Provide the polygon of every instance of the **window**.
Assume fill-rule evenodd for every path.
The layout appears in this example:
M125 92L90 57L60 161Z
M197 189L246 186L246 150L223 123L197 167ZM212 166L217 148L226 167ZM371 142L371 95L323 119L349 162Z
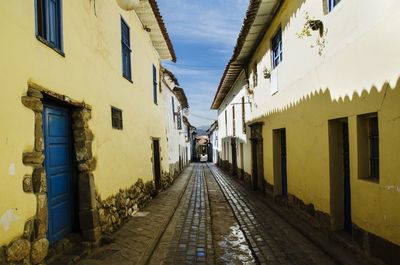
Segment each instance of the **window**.
M359 169L359 178L375 181L379 181L380 174L379 173L379 134L378 117L376 113L375 113L358 116L358 122L357 126L358 132L358 147Z
M180 130L182 129L182 125L181 114L182 113L178 112L177 119L177 129Z
M328 0L328 11L331 12L334 8L341 0Z
M232 109L232 120L233 132L233 136L237 135L236 134L235 121L235 107L233 104Z
M246 134L246 130L245 117L245 99L246 98L242 97L242 130L243 134Z
M111 107L112 125L113 128L115 129L122 130L123 128L122 114L122 110L119 109L114 107Z
M282 46L282 32L281 27L276 33L272 39L272 68L276 68L282 61L283 57Z
M121 19L121 35L122 55L122 71L123 75L127 80L131 81L131 58L130 37L130 30L128 26L122 18Z
M228 135L227 128L227 110L225 110L225 131L226 137Z
M258 79L257 66L257 62L255 62L253 68L253 87L256 87L258 83Z
M153 100L156 105L157 105L157 70L155 66L153 64Z
M375 179L379 179L379 136L378 123L378 119L375 115L375 117L372 117L368 118L368 124L369 128L368 132L369 144L369 156L370 162L369 177Z
M175 108L174 97L171 96L172 106L172 112L174 123L175 121Z
M52 48L60 52L62 51L62 13L61 0L36 0L36 34L39 39L46 44Z

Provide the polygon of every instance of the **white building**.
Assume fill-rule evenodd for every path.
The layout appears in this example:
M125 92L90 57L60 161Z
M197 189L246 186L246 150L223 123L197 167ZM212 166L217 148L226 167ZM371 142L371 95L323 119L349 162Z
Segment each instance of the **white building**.
M244 72L242 72L237 79L232 88L226 95L221 103L218 107L218 123L217 138L218 140L215 146L219 155L218 163L233 174L249 183L251 182L249 173L251 172L251 159L250 155L251 151L251 147L249 143L249 129L246 125L246 121L250 118L251 106L249 99L249 95L247 92L247 84Z
M218 163L219 159L218 142L218 121L215 121L210 127L207 131L207 133L209 140L208 160L209 162Z
M177 78L168 70L164 68L162 72L162 83L161 88L163 92L164 105L165 111L167 143L168 149L168 159L170 174L174 176L178 175L187 164L190 158L190 131L192 127L188 121L187 117L184 116L184 112L189 108L188 102L184 90L180 87Z
M251 1L232 56L222 77L211 108L218 110L219 135L222 164L238 176L238 168L245 170L244 177L254 190L258 190L269 198L303 214L297 215L324 231L335 232L344 241L354 240L366 254L380 258L388 264L397 264L400 257L400 212L393 205L399 205L399 193L393 192L391 187L398 187L400 166L398 162L400 126L400 75L399 71L400 19L400 2L395 0L371 1L329 0L320 1L314 0L296 1L264 0Z

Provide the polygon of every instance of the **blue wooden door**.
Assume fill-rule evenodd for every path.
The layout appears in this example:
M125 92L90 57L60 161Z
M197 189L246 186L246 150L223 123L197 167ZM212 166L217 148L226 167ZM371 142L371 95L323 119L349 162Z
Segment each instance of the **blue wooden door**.
M48 185L48 217L49 227L47 236L51 244L61 239L72 230L72 209L73 205L72 200L72 181L71 158L71 129L69 112L67 109L50 105L45 105L43 113L43 125L45 148L45 163Z
M281 168L282 184L281 182L282 188L282 194L283 196L287 196L288 195L287 184L287 167L286 148L286 133L285 129L281 129L280 133L281 135Z

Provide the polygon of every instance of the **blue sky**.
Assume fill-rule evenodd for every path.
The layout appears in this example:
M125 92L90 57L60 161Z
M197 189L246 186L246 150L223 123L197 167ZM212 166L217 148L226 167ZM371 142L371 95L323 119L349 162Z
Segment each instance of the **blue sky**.
M195 126L209 126L217 117L216 111L211 111L210 107L224 69L232 54L248 4L249 0L157 0L158 3L177 56L177 64L167 62L163 65L173 72L179 80L181 86L185 89L189 102L191 115L189 115L190 122Z

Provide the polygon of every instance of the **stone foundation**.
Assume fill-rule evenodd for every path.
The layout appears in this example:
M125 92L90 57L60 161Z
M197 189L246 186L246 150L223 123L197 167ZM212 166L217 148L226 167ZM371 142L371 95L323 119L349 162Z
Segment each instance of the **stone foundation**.
M315 228L325 233L329 234L331 230L330 215L324 212L316 210L312 203L306 204L300 199L289 193L287 197L279 196L274 196L274 201L279 205L287 208L293 211L296 217L300 219L305 221Z
M380 259L389 265L398 265L400 258L400 246L390 242L372 233L366 231L354 224L353 225L353 239L363 250L368 256L376 257Z
M243 181L245 186L249 188L253 187L252 186L252 176L246 172L244 172L244 174Z
M179 175L181 171L179 167L179 161L177 161L177 162L169 164L169 170L170 174L173 178L174 179Z
M153 181L149 181L144 183L142 179L138 179L137 183L126 189L121 189L118 193L111 196L104 200L102 200L100 195L96 192L96 198L98 207L100 227L102 232L112 233L117 230L132 216L147 205L149 201L158 194ZM163 173L161 181L162 189L165 189L172 185L174 178L168 174Z

